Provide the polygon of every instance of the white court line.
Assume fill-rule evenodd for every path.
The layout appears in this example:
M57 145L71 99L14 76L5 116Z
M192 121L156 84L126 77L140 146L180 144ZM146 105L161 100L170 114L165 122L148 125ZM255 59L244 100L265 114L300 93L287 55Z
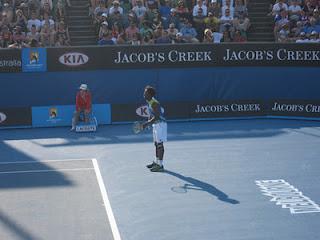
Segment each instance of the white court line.
M74 171L81 171L94 170L94 168L72 168L70 169L58 169L52 170L54 169L46 170L34 170L18 171L11 171L1 172L0 170L0 175L3 174L12 174L29 173L34 173L51 172L57 172Z
M97 160L96 159L92 159L92 161L96 175L97 179L99 185L103 200L104 204L107 214L110 224L113 235L114 240L121 240L120 234L117 226L113 212L111 206L107 193L102 177Z
M27 161L11 162L0 162L0 165L9 164L23 164L36 163L38 164L52 162L59 162L76 161L91 161L90 157L85 159L67 159L59 160L55 159L51 160L36 161Z

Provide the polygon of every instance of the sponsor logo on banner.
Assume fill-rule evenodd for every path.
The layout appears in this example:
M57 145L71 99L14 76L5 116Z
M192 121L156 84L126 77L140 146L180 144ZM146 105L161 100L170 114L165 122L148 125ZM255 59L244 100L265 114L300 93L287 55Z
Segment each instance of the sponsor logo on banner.
M46 61L47 63L46 54L46 49L44 48L23 48L22 51L22 68L23 72L43 72L47 70L47 66Z
M190 114L192 118L202 117L204 118L209 117L207 118L214 117L226 117L226 116L230 117L249 116L253 116L264 115L264 111L265 111L264 107L262 103L258 101L247 101L239 100L234 102L226 101L221 101L213 103L199 104L190 104Z
M0 124L4 122L5 121L7 117L4 113L0 112Z
M31 126L32 120L31 108L25 107L18 107L16 108L0 108L0 127L6 127L25 126Z
M89 57L85 54L78 52L68 52L59 57L59 62L67 66L79 66L85 64L89 61Z
M136 113L137 115L142 117L147 118L150 116L149 110L147 105L142 105L144 106L141 106L136 109Z
M270 107L269 111L270 115L294 116L309 117L320 117L320 101L295 100L273 100L275 101L271 101L269 105Z
M22 63L21 58L21 51L18 49L1 49L0 60L0 72L21 72Z

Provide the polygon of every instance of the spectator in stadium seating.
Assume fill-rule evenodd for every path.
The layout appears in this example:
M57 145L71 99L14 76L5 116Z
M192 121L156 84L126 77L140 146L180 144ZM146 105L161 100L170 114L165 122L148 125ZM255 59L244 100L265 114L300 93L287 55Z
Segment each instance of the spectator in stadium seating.
M299 20L300 18L300 14L302 10L301 6L300 6L298 1L296 0L292 0L288 8L288 12L289 18L290 20L295 22Z
M273 5L271 14L276 18L280 13L281 9L282 10L288 11L288 6L285 2L285 0L278 0L278 2L277 2Z
M2 13L5 13L7 16L9 22L12 22L14 18L14 10L13 10L14 8L12 4L13 3L9 4L8 2L5 2L3 5L2 9Z
M141 24L141 26L139 30L140 33L142 38L143 38L150 33L153 34L153 32L152 27L151 29L147 21L143 21Z
M123 45L127 44L127 40L125 32L124 31L119 34L117 39L116 42L117 45Z
M138 0L136 1L137 5L132 8L132 10L136 15L138 20L138 24L140 24L142 21L147 10L145 6L143 4L142 0Z
M115 43L112 39L112 35L110 31L106 32L105 32L102 37L98 42L98 45L102 46L103 45L114 45Z
M248 15L248 11L246 5L245 6L242 0L235 0L234 14L234 18L238 18L242 15L244 15L242 14Z
M309 23L308 21L303 29L303 30L306 34L310 34L313 31L315 31L319 33L320 31L320 25L316 25L316 19L314 17L310 17Z
M218 28L215 28L211 29L212 31L213 42L216 43L220 43L223 39L223 34L216 29Z
M215 16L213 12L208 12L208 15L204 20L205 27L212 30L213 28L217 29L219 26L219 19Z
M12 26L12 24L9 20L7 16L7 13L3 12L5 13L2 13L2 19L1 17L0 27L6 26L10 29Z
M80 119L80 114L83 113L84 115L84 122L89 122L90 115L92 110L92 98L91 93L88 88L87 84L81 84L79 90L76 95L76 110L73 115L72 122L72 126L71 131L74 131L76 126L78 123Z
M168 30L168 34L170 39L173 40L176 38L176 34L179 32L177 28L176 29L174 23L171 23L169 26Z
M145 45L150 45L154 44L154 40L155 41L152 33L151 32L147 32L147 33L143 39L142 40L142 44Z
M203 40L201 41L204 43L213 43L213 35L211 29L207 28L206 30L205 28Z
M127 38L127 40L130 44L131 42L134 38L136 33L139 33L139 29L137 28L136 23L132 22L131 22L129 27L126 28L125 31Z
M31 31L28 32L26 37L26 41L29 42L30 42L34 39L38 42L40 42L40 34L37 30L35 25L32 25L31 27Z
M13 35L13 39L12 37L13 42L17 43L21 43L25 41L26 40L26 36L25 32L22 32L22 27L19 25L18 25L14 28Z
M3 26L2 24L0 35L0 47L5 48L7 48L12 42L12 34L9 29L9 28L5 23Z
M176 39L175 37L174 42L176 44L181 44L188 43L188 41L187 40L183 38L183 34L180 32L179 31L176 35Z
M197 32L190 21L186 19L185 21L185 25L180 29L180 31L183 35L183 37L186 41L194 43L198 43L200 41L197 38Z
M280 31L285 25L289 25L290 23L288 19L287 12L286 10L282 9L280 12L279 16L276 19L275 25L274 28L274 36L276 40L278 37L278 35Z
M60 35L61 35L64 40L65 45L70 45L70 37L68 28L63 21L60 21L58 24L57 29L55 35L55 39L57 39L61 38Z
M232 42L233 40L231 34L231 32L227 30L226 29L223 33L223 36L222 41L225 42Z
M320 43L319 34L318 32L314 31L312 31L310 35L310 39L309 42L312 43Z
M44 24L48 24L51 30L54 30L55 28L55 24L54 20L50 18L48 13L46 12L44 12L43 19L41 22L41 28Z
M246 42L247 41L246 37L242 34L240 30L235 30L233 38L233 42L238 42L238 43L242 42Z
M34 25L36 26L38 32L39 30L40 32L41 26L41 21L37 18L37 14L34 10L31 14L31 20L30 18L27 22L27 27L28 31L31 31L31 26Z
M142 40L141 35L138 31L137 33L135 33L132 39L129 43L129 44L134 45L140 45L142 44Z
M224 32L225 30L232 31L233 29L233 20L234 20L232 16L230 14L230 9L226 8L225 10L225 14L221 16L219 20L220 24L220 28L219 32Z
M296 43L304 43L309 42L309 40L306 35L305 32L301 32L298 39L297 38Z
M110 31L108 27L108 23L109 22L105 21L101 23L99 30L99 32L98 37L100 41L103 37L104 35L104 34L109 32Z
M112 4L112 7L109 8L108 14L111 15L115 13L115 12L119 12L121 15L125 12L123 12L123 8L120 6L120 2L118 0L114 0Z
M189 13L189 9L186 6L184 0L179 0L176 7L175 8L176 11L175 12L177 16L181 19L185 19L183 18L190 19L192 17L190 11Z
M36 0L28 0L28 13L29 11L28 16L31 17L32 17L32 14L35 13L35 16L36 18L40 16L40 10L41 6L40 5L40 1Z
M24 15L22 10L21 9L17 9L16 12L16 22L14 24L16 27L17 25L21 26L23 31L26 31L27 29L27 19L25 15Z
M163 30L164 32L163 26L160 24L155 27L157 28L155 28L153 33L154 39L155 40L163 35Z
M206 16L203 15L203 11L201 7L200 9L199 7L197 15L193 17L193 25L197 33L197 39L201 42L203 39L204 35L205 25L204 21L206 17Z
M155 40L155 43L158 44L169 44L173 41L170 38L167 30L163 30L165 31L162 31L162 35Z
M146 7L149 9L159 9L160 5L160 1L158 0L146 0L145 3L146 3Z
M56 47L69 46L69 44L66 40L63 35L57 35L57 38L55 44Z
M316 20L316 25L320 25L320 13L319 8L318 10L317 8L313 10L313 14L312 15Z
M218 18L221 16L221 7L220 3L216 0L210 0L209 2L208 11L208 15L210 11L213 15L214 16Z
M246 13L243 13L236 17L233 22L233 27L234 25L235 30L239 30L240 31L242 36L246 38L247 38L247 32L251 25L249 18L248 18Z
M41 42L44 47L50 47L55 45L55 41L54 40L55 34L54 30L50 29L50 26L48 24L44 24L41 29L40 34L40 36Z
M52 0L41 0L40 3L41 8L44 8L45 5L48 5L50 10L50 12L53 8L53 4Z
M172 22L179 31L181 27L180 24L180 19L175 8L172 8L170 11L170 16L168 18L168 22L170 25Z
M54 18L56 22L58 22L62 21L66 22L66 10L62 2L58 1L57 6L55 9L54 14Z
M198 10L200 7L203 11L203 15L206 16L207 16L207 7L205 2L202 1L204 0L197 0L197 3L193 8L192 16L196 16L198 12Z
M160 4L159 12L162 20L162 24L166 30L169 26L169 19L171 8L171 4L170 0L164 0L163 5L160 1L161 6Z
M222 16L224 16L227 8L228 9L229 9L230 16L233 17L234 17L234 14L235 10L233 6L231 4L230 0L226 0L225 5L223 5L221 10L222 12Z

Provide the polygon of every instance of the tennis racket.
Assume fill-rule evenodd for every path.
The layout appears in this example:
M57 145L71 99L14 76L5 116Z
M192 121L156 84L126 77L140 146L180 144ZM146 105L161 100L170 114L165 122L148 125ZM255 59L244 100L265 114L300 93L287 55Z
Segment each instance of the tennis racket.
M136 134L140 133L143 129L143 127L142 123L137 121L138 122L134 122L132 128L133 132Z

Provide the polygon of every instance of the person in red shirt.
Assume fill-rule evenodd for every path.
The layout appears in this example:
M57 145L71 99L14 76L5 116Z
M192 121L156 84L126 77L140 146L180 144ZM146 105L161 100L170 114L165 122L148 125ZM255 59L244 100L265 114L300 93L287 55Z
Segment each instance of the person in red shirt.
M79 121L80 115L82 112L84 115L84 120L85 122L89 122L89 117L91 113L92 103L91 98L91 94L88 88L87 84L81 84L76 96L76 110L74 113L72 120L72 126L71 131L74 131L76 126Z

